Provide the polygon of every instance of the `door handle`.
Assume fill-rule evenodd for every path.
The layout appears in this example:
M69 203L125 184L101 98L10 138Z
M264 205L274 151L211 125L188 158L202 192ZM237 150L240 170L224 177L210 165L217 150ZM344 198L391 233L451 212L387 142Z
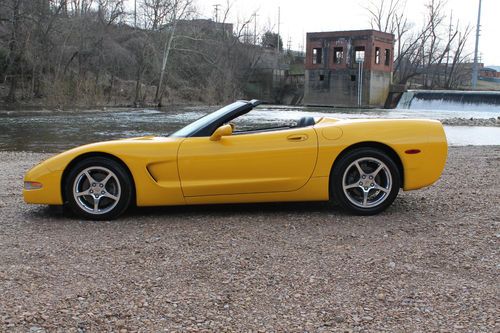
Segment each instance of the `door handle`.
M288 139L286 140L295 142L304 141L308 139L308 136L305 134L300 134L298 135L291 135L286 138Z

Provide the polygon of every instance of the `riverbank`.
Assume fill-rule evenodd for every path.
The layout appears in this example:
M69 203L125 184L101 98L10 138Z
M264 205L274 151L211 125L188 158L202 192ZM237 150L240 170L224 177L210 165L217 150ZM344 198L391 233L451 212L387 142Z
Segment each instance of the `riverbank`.
M500 146L451 147L443 176L434 186L418 191L402 192L387 212L371 218L347 215L324 203L178 207L137 209L112 222L89 222L68 218L43 206L25 206L20 194L23 173L50 154L19 152L0 152L0 226L0 331L158 331L166 329L180 331L301 331L322 332L401 331L494 332L498 327L498 241L500 233L500 181L497 176L500 159Z
M500 116L496 118L472 118L474 117L468 118L454 118L440 119L443 125L452 126L469 126L492 127L500 127Z
M206 103L196 102L184 100L178 100L165 104L159 108L157 103L150 102L134 104L134 103L125 100L117 103L106 103L84 104L47 104L41 101L39 104L30 102L31 103L5 103L0 101L0 111L16 111L20 110L25 111L47 111L70 112L92 110L96 110L106 111L125 108L130 109L141 109L146 108L159 109L163 108L168 109L179 107L197 107L206 106Z

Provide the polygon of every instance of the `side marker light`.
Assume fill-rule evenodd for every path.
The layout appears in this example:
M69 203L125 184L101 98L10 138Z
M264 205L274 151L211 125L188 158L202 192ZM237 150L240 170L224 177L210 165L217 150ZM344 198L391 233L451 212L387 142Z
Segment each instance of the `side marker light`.
M409 149L404 152L407 154L417 154L421 152L421 150L419 149Z
M30 181L25 181L24 184L24 189L26 190L30 190L41 189L43 187L42 183L38 182Z

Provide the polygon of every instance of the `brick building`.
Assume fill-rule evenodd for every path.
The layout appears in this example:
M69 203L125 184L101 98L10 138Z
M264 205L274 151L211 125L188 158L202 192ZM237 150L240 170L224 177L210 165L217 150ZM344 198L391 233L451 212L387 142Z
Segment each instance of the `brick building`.
M479 78L482 79L495 79L500 80L500 66L493 66L485 67L481 66L479 73Z
M361 90L361 105L377 107L383 106L387 97L392 79L394 44L394 35L374 30L360 30L354 31L319 32L307 33L307 42L305 66L305 78L304 105L325 105L350 107L358 105L358 90ZM362 87L358 85L360 60L364 58L362 66Z

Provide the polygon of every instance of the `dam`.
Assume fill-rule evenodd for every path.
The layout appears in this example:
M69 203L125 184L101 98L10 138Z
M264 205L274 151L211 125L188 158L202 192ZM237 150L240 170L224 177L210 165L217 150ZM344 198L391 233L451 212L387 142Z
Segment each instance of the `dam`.
M461 91L439 90L410 90L403 93L397 106L397 109L418 110L438 110L461 111L476 111L499 112L500 116L500 91Z

